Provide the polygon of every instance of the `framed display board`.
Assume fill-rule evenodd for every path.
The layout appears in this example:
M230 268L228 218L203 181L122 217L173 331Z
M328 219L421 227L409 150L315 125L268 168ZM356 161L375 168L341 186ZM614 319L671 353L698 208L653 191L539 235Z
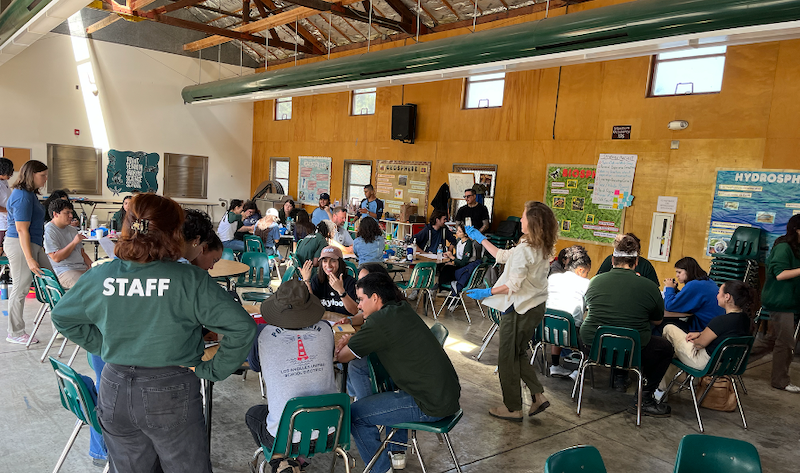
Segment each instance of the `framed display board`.
M428 204L428 191L431 166L431 162L418 162L377 160L375 187L377 197L384 201L384 210L393 214L399 214L401 205L405 203L418 204L420 215L426 215Z
M299 161L298 184L298 201L304 204L314 205L318 205L319 197L322 193L330 193L331 169L331 157L320 157L300 156Z
M788 221L793 215L800 213L800 170L766 170L762 169L744 170L718 169L706 248L706 255L724 252L736 227L741 226L758 227L765 231L766 241L762 251L771 247L777 237L785 234Z
M624 220L624 209L614 209L612 205L600 205L592 202L596 172L596 165L570 165L548 164L547 168L545 188L545 202L554 212L559 224L559 238L611 245L617 233L622 231Z
M106 186L115 196L121 193L142 192L156 192L158 188L157 176L159 169L160 156L156 153L148 153L140 151L120 151L112 149L108 151L107 179Z

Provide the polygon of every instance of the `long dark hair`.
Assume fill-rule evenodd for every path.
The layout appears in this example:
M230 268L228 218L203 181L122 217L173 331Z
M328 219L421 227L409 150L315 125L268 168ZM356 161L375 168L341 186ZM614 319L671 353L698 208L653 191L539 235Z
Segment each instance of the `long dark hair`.
M335 277L343 276L344 280L347 276L347 267L344 259L340 258L336 258L338 262L338 267L335 273ZM321 260L319 264L319 269L317 273L318 278L320 283L324 284L328 283L328 275L323 271Z
M357 237L361 237L366 243L370 243L379 238L382 238L383 234L379 225L374 219L362 219L357 232Z
M128 195L123 198L122 204L119 211L120 215L120 221L123 222L125 221L126 213L127 213L124 207L124 205L126 201L131 199L133 197L130 195Z
M723 293L730 295L735 305L743 311L741 312L751 317L751 322L754 315L754 309L755 291L750 285L739 280L728 280L721 287Z
M800 214L795 214L788 220L786 234L776 239L774 243L773 248L780 243L788 243L796 257L800 258L800 242L798 236L798 231L800 228Z
M695 259L691 257L683 257L676 262L674 266L675 268L683 270L687 273L687 282L695 280L708 280L709 278L707 273L703 270Z

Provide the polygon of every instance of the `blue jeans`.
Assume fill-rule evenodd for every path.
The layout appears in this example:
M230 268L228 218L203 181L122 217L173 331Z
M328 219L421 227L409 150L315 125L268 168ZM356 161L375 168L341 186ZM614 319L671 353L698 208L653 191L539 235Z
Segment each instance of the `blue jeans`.
M101 432L97 432L92 427L90 430L90 445L89 454L91 457L96 459L107 460L107 449ZM91 354L92 362L96 377L96 384L95 385L98 392L99 390L103 367L105 366L105 362L98 355Z
M360 359L356 358L348 363L347 386L347 393L359 400L372 395L372 390L369 369L368 357L365 357Z
M228 248L237 251L244 251L245 248L243 240L229 240L231 241L226 241L222 243L224 248Z
M389 426L404 422L434 422L443 418L430 416L422 412L412 396L402 391L375 394L358 400L351 407L352 434L361 457L366 465L379 448L381 443L380 435L377 426ZM371 470L376 473L384 473L389 470L391 463L388 453L384 451ZM407 430L401 430L396 433L392 440L400 442L407 442Z

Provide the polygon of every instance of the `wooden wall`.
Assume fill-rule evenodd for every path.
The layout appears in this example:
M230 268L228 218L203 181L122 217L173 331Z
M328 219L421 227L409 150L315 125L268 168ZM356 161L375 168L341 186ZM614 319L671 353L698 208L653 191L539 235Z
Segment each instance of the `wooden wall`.
M625 231L636 233L642 240L646 256L652 216L659 194L679 197L670 263L654 263L661 278L673 276L673 263L683 256L694 256L707 268L703 254L717 168L800 168L797 152L800 147L800 81L800 40L728 47L722 93L696 96L645 98L651 58L644 57L507 74L503 108L462 111L463 80L454 80L378 89L376 114L371 116L349 116L349 94L343 93L294 98L292 121L272 121L273 101L259 102L255 107L252 186L269 177L269 157L291 157L290 194L296 194L298 155L316 155L333 157L332 199L341 198L344 159L432 161L431 196L445 180L454 163L493 163L498 165L495 221L520 213L526 200L543 199L546 163L595 164L600 153L627 153L639 155L633 189L634 203L626 212ZM418 104L418 138L414 146L390 140L391 106L404 102ZM630 141L609 140L613 125L633 125ZM610 250L607 246L587 245L596 268ZM691 123L686 131L668 131L667 122L678 119ZM680 140L680 149L670 150L670 140ZM571 241L559 241L559 248L571 245ZM558 111L554 120L557 91Z

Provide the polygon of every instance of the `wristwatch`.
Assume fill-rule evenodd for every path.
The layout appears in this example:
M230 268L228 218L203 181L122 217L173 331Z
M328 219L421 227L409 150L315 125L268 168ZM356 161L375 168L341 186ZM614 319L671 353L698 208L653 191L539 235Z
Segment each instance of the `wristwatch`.
M341 294L338 294L339 297L342 298L346 296L348 294L345 292Z

